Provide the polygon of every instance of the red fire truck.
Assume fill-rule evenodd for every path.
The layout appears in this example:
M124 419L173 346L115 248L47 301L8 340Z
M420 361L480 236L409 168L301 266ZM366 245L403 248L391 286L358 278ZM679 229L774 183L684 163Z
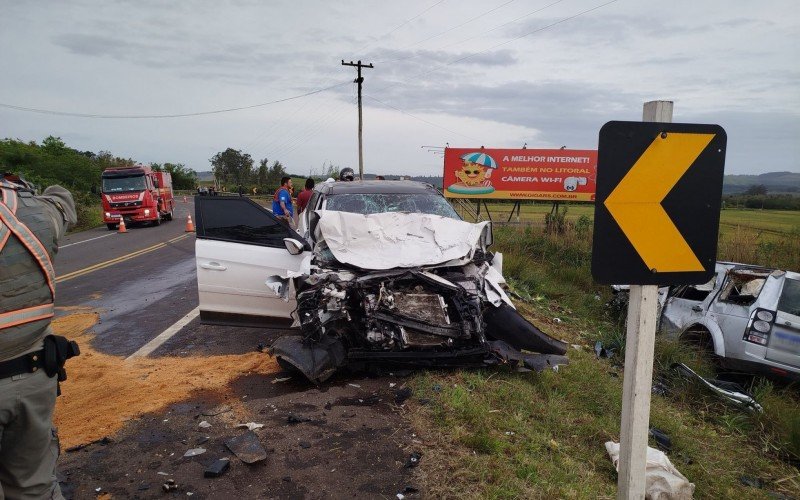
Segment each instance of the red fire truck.
M150 166L137 165L129 167L119 167L106 169L102 174L102 195L103 219L110 231L116 228L122 218L126 225L138 222L149 222L153 225L159 225L162 220L172 220L175 202L172 187L171 175L166 172L154 172Z

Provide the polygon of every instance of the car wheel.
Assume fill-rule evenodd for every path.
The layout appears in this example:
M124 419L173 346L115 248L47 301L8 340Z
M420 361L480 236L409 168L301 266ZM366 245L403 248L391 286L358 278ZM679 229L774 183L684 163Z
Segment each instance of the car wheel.
M117 229L117 224L109 223L106 224L108 229L112 231Z

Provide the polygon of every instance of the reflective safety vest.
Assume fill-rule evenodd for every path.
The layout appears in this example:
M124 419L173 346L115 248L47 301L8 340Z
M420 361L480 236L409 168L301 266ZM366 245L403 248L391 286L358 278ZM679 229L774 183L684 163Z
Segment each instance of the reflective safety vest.
M50 292L50 302L36 306L0 313L0 333L4 329L44 319L54 317L55 281L55 272L49 255L46 249L39 239L16 216L18 201L17 191L18 187L0 178L0 191L2 195L0 202L0 253L12 235L16 237L28 251L38 264L47 282Z

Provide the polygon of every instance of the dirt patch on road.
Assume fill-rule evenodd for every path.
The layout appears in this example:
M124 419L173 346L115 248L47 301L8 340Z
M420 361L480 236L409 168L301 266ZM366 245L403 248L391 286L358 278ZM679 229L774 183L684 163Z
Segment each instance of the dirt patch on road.
M279 371L276 362L264 354L255 352L236 355L193 357L170 357L130 360L101 353L91 348L92 328L98 321L98 314L85 309L54 320L52 325L56 334L63 335L80 343L81 355L67 362L68 380L62 383L62 396L58 398L54 420L60 430L61 442L64 448L93 441L113 434L122 428L126 422L143 414L162 410L172 404L189 398L193 391L217 392L225 390L232 380L247 374L267 374Z

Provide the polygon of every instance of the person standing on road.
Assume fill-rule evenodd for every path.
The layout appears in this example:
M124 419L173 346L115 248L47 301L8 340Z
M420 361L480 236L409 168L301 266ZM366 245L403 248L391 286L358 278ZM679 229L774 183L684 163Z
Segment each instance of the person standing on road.
M56 463L59 452L57 433L52 421L59 381L65 380L64 362L79 353L77 344L51 334L50 322L54 314L55 276L52 259L58 248L58 242L69 226L77 222L75 205L71 193L59 186L48 187L42 196L37 196L31 185L15 175L1 174L0 179L0 324L0 498L50 498L63 499L56 476Z
M315 184L315 181L311 178L306 178L305 185L303 191L297 195L297 200L298 214L302 213L305 210L312 195Z
M291 227L292 224L294 212L291 198L290 189L292 186L292 181L291 177L286 176L281 178L281 186L275 191L273 199L272 210L274 215L285 220Z

